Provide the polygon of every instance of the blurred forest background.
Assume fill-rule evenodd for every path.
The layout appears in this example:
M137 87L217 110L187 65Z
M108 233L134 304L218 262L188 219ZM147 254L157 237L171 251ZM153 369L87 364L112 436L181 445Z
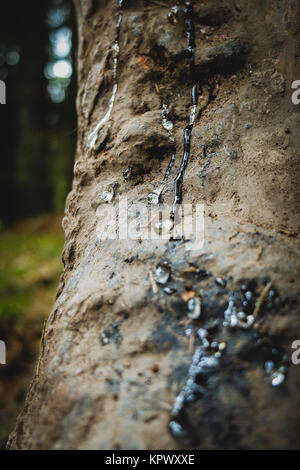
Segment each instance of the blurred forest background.
M6 105L0 106L1 164L0 183L0 340L5 341L7 350L6 365L0 365L0 448L4 448L8 434L14 426L16 417L23 403L38 355L43 323L49 314L54 301L59 276L62 268L61 259L63 240L61 221L66 196L71 186L73 162L76 138L76 115L75 106L76 84L76 28L72 0L28 0L24 2L11 0L1 3L0 30L0 79L6 83Z

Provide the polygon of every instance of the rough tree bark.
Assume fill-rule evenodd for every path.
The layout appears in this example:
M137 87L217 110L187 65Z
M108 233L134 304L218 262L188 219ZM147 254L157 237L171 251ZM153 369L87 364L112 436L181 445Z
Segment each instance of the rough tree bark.
M300 106L291 103L291 82L299 78L299 3L286 0L247 0L194 2L195 54L194 79L190 67L193 47L187 52L187 31L193 31L184 2L172 11L173 1L125 1L119 35L119 54L114 46L119 9L117 1L76 0L79 34L78 140L73 187L68 197L63 222L66 238L63 256L64 268L54 308L47 322L41 355L23 410L9 439L8 448L27 449L84 449L257 448L299 448L300 368L291 363L291 342L300 338L299 301L299 143ZM138 201L146 203L148 194L159 187L175 146L163 125L172 120L177 158L161 197L171 206L173 200L174 182L183 152L183 132L189 121L193 80L198 84L199 101L191 138L191 152L183 183L183 203L205 204L205 243L201 251L187 251L184 240L97 240L96 228L107 223L107 210L117 207L119 199L127 197L129 205ZM114 59L118 55L116 95L110 118L102 125L94 149L87 146L88 136L108 110L114 82ZM198 300L186 303L194 294L201 302L201 316L193 321L187 314L194 314ZM159 264L172 275L166 283L155 270ZM114 198L105 205L101 199L105 190ZM163 123L161 114L163 103L168 109Z

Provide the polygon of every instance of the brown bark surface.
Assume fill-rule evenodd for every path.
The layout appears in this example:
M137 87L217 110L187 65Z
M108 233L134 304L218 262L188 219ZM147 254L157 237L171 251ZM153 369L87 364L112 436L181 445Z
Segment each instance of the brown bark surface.
M63 225L66 237L63 255L64 268L55 305L47 323L41 357L22 412L8 443L10 449L59 449L300 448L300 367L291 363L292 341L300 338L299 300L299 143L300 106L292 103L291 81L300 79L299 56L299 3L286 0L194 2L195 51L195 73L200 92L198 109L192 134L191 153L183 184L183 202L205 205L205 244L200 251L188 251L181 240L115 240L97 241L96 229L100 219L103 227L110 218L109 212L126 196L129 204L140 201L147 204L147 195L160 185L170 160L172 144L162 123L162 105L167 104L176 143L177 159L163 194L164 202L171 206L174 194L174 180L183 152L183 130L188 123L191 104L191 82L183 4L178 4L178 16L168 18L173 1L126 1L120 31L116 97L110 119L102 126L95 149L87 148L87 138L107 111L113 83L113 46L119 9L116 1L76 1L79 32L78 140L73 187L68 197ZM272 284L252 326L222 324L232 293L236 291L237 312L253 313L262 292L271 279ZM172 410L175 398L185 385L189 376L201 387L175 416ZM200 298L202 310L198 320L190 320L185 292ZM156 267L166 261L172 277L164 284L153 282ZM198 350L206 358L216 358L216 366L201 368L194 353ZM113 186L113 201L101 205L101 194ZM206 330L210 347L206 349L198 333L199 328ZM282 384L272 387L272 379L280 380L280 372L285 377ZM274 362L274 372L266 372L266 361ZM193 360L199 372L194 376L189 368ZM165 286L173 289L171 295L165 291ZM168 426L173 421L173 435Z

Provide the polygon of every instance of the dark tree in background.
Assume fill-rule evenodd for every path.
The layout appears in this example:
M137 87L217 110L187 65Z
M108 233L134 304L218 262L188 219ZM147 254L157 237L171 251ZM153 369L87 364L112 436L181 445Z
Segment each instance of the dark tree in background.
M70 188L76 130L75 104L76 77L61 61L74 63L72 43L76 45L76 36L72 3L68 0L32 0L25 2L2 2L0 22L0 79L5 81L7 93L7 104L0 107L1 164L0 183L0 218L5 224L25 216L43 212L62 210L67 192ZM67 45L63 33L67 31L73 32ZM53 71L53 67L60 61L60 66Z

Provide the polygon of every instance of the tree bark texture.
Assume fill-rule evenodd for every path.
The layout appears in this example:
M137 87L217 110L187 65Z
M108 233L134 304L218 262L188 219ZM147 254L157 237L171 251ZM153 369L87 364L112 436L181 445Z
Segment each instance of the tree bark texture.
M134 1L76 0L79 36L78 67L78 138L73 187L68 197L63 225L66 238L63 254L64 267L55 304L47 322L40 359L24 407L8 443L11 449L55 449L300 448L300 367L291 362L292 342L300 338L299 297L299 188L300 106L292 102L292 82L300 78L299 55L299 2L283 0L178 3L166 1ZM129 208L135 202L149 204L148 194L159 189L175 147L176 160L160 196L170 207L174 199L174 183L184 151L184 128L190 135L190 154L182 184L182 203L205 204L205 243L201 250L186 250L186 240L165 239L100 240L96 231L109 221L113 210L126 196ZM199 97L193 126L188 129L195 84ZM93 146L89 136L111 107L111 113L103 121ZM153 217L158 216L159 205L153 204ZM173 123L172 135L167 131L168 121ZM117 87L113 104L112 96L114 83Z

